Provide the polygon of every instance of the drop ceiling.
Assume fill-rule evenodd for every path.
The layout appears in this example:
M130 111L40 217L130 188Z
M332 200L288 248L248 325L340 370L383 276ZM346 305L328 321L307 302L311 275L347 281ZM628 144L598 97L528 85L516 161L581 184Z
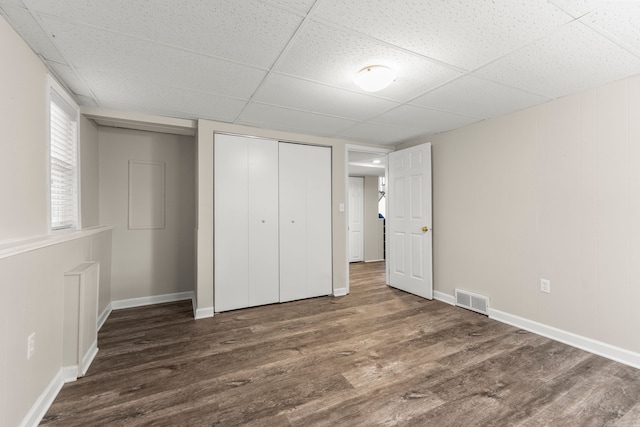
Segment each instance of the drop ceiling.
M193 120L198 118L391 146L525 108L640 73L640 1L552 0L384 0L244 0L240 1L150 0L113 0L105 1L67 0L0 0L0 12L82 105ZM351 76L366 65L383 64L395 69L398 77L391 86L377 93L365 93L354 84Z
M350 150L348 153L348 171L350 176L378 176L380 177L385 176L385 170L387 159L387 154L368 152L362 152Z

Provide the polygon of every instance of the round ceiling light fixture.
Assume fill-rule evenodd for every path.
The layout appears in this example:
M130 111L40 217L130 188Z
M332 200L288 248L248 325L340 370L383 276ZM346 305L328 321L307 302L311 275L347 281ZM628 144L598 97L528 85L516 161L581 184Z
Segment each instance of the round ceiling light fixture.
M387 67L382 65L373 65L362 68L354 77L354 81L362 90L370 92L377 92L387 87L396 79L396 75L394 71Z

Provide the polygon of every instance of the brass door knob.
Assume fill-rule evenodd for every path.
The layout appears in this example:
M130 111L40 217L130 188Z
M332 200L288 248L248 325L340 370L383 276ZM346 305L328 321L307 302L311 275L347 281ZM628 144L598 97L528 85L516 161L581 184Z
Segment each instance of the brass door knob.
M423 226L422 229L422 231L426 233L427 232L429 231L429 227L427 226Z

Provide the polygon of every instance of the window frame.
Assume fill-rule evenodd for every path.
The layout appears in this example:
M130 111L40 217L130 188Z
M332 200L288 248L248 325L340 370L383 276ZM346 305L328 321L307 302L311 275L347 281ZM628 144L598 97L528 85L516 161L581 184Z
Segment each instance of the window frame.
M46 107L47 129L46 149L47 173L47 228L49 234L54 234L81 230L81 181L80 130L80 109L77 103L57 80L50 75L47 75ZM72 117L75 122L75 163L73 181L75 186L74 203L75 202L73 223L67 226L60 226L54 227L52 209L52 191L51 187L52 181L52 156L51 152L52 144L51 119L52 109L50 104L54 103Z

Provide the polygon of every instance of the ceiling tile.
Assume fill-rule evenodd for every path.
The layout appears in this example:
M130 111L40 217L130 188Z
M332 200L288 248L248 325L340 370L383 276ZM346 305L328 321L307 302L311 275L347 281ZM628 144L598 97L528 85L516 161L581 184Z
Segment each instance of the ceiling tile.
M35 52L43 57L47 60L54 61L60 63L66 62L55 46L31 13L26 9L19 7L2 6L7 14L7 18L12 26L23 38Z
M109 82L116 86L121 82L134 78L165 86L171 86L245 99L249 99L265 76L266 72L253 68L137 39L87 26L66 23L56 18L46 18L42 21L52 33L59 44L64 55L75 67L76 71L88 82L99 82L103 85Z
M640 73L640 58L628 52L579 22L575 21L552 34L477 71L477 75L512 86L553 98L584 90Z
M245 0L241 1L147 0L117 0L89 2L85 0L0 0L1 13L84 104L191 119L199 118L394 145L422 135L445 131L488 117L509 113L550 99L640 73L640 2L621 0L551 0L547 1L503 0L350 0ZM351 79L363 66L383 64L394 68L399 76L391 86L374 94L362 92Z
M20 0L0 0L0 7L9 6L24 8L26 8L25 7L24 3Z
M101 107L109 108L190 119L205 118L218 121L233 122L247 103L245 101L172 87L166 87L158 86L152 83L138 82L131 82L117 87L108 86L103 88L98 86L95 91Z
M391 145L421 136L428 136L433 134L433 132L427 132L423 130L416 129L412 129L405 127L392 126L372 123L362 123L356 125L337 134L336 136L350 140L387 145Z
M265 3L272 4L289 9L294 10L300 13L307 14L316 1L317 0L260 0Z
M385 113L371 120L373 122L380 124L399 126L437 133L453 129L459 127L481 120L483 118L456 114L410 105L404 105Z
M66 65L48 61L45 61L45 63L59 79L63 81L65 86L74 94L90 97L91 93L85 84L74 72L70 67Z
M622 45L631 49L637 54L640 52L640 2L634 1L635 2L628 1L626 2L608 3L592 13L583 17L581 21L606 36L613 36L613 39Z
M481 0L427 0L377 1L374 8L368 0L345 1L341 0L322 0L315 16L443 62L470 70L482 65L542 36L571 20L570 16L553 5L545 1Z
M423 92L460 75L460 73L432 62L372 40L334 27L312 22L305 26L276 68L278 72L308 79L347 89L361 91L352 80L356 72L368 65L382 64L394 69L397 74L397 80L390 86L374 95L402 102L413 98Z
M313 134L329 136L355 124L356 122L340 118L306 112L278 107L269 106L257 103L251 103L244 111L236 123L284 130L302 132L309 132Z
M351 163L369 164L373 167L385 168L386 161L387 155L385 154L372 152L350 151L348 153L348 162ZM373 161L377 161L378 163L374 165Z
M95 101L93 98L80 95L76 95L77 98L81 105L89 107L99 107L99 106Z
M28 4L40 13L61 17L73 22L86 24L194 51L224 58L264 68L271 66L302 21L301 17L278 8L254 0L230 1L149 0L140 1L120 0L99 1L73 0L30 0Z
M452 112L485 118L494 117L515 111L548 101L547 98L467 75L438 88L413 101L412 104L431 108L439 110Z
M381 113L394 107L399 104L390 101L365 95L361 93L344 90L309 81L299 79L282 75L275 74L270 76L268 80L253 100L264 103L324 114L343 117L349 119L362 120Z
M608 3L622 3L624 0L585 0L549 0L561 9L565 11L575 18L578 18L595 10L606 5Z

